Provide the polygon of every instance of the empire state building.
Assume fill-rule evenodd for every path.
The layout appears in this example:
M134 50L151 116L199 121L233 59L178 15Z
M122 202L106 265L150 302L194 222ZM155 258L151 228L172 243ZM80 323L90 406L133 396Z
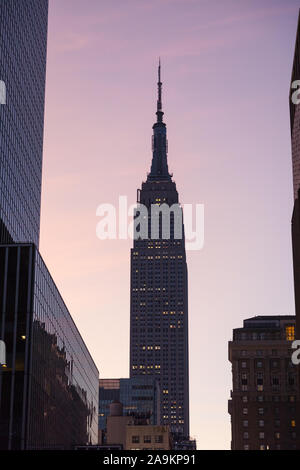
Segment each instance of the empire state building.
M156 120L153 126L152 149L153 153L151 170L138 193L138 205L148 209L148 236L135 237L131 255L131 289L130 312L130 377L145 374L156 376L159 381L161 394L161 424L170 425L171 431L185 437L189 437L189 370L188 347L188 281L183 221L176 186L168 169L166 125L163 121L161 72L159 63L158 72L158 92ZM159 213L159 228L155 237L151 231L151 211L154 207ZM169 237L162 228L163 215L162 206L169 208ZM179 218L181 236L176 233L175 228ZM172 206L179 206L180 216L171 210Z

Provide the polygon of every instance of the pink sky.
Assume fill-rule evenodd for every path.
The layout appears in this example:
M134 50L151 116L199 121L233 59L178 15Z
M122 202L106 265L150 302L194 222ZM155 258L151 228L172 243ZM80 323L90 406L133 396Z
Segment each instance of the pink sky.
M131 240L101 241L96 238L96 207L102 203L117 204L119 195L127 195L130 202L134 204L137 190L150 168L152 127L155 117L157 59L162 58L163 102L169 142L169 167L173 172L182 203L205 204L205 244L202 251L188 252L190 345L190 401L191 435L197 438L199 449L230 449L230 418L226 410L231 387L231 369L227 351L233 328L241 326L243 319L258 314L293 314L294 310L290 224L293 197L289 129L288 95L299 3L295 0L221 0L116 0L112 2L95 0L50 0L41 237L41 252L103 377L127 377L129 370L129 285Z

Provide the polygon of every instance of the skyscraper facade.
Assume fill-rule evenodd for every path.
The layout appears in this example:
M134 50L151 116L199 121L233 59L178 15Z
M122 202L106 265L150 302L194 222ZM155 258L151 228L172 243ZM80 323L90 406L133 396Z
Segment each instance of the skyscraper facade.
M295 337L295 316L258 316L245 320L242 328L233 329L233 340L229 342L229 359L232 365L232 386L231 397L229 401L229 412L231 416L232 439L231 446L232 450L292 450L300 448L299 433L299 412L300 404L298 396L299 382L297 367L291 361L292 352L291 345Z
M300 14L299 14L295 45L294 56L291 78L291 82L289 99L290 115L290 126L292 142L292 154L293 176L293 181L294 199L297 199L298 195L298 191L300 187L300 109L293 98L293 95L298 87L292 84L299 80L300 80Z
M48 0L0 0L0 69L1 91L0 118L0 340L6 344L6 363L0 367L0 449L70 449L76 445L96 444L98 439L98 391L99 373L79 332L60 294L37 249L39 242L45 86L47 36ZM6 100L3 100L3 84L6 91Z
M291 143L292 155L293 181L294 207L292 217L292 238L293 258L294 280L295 303L297 334L297 338L300 338L300 209L299 205L300 201L300 196L299 192L300 186L300 108L299 106L293 97L298 98L295 94L298 87L296 82L300 79L300 14L299 14L292 72L289 98L290 114Z
M47 36L48 0L0 0L0 29L1 33L0 48L0 79L4 82L6 90L6 104L0 104L0 243L23 242L34 242L38 247L39 241L43 138Z
M162 101L161 97L162 85L159 66L157 111L157 120L153 126L152 149L153 153L151 170L138 193L138 201L137 215L144 213L142 208L147 208L148 227L145 233L136 236L131 251L131 290L130 313L130 377L145 374L154 375L159 379L161 392L161 424L170 426L172 432L189 437L189 371L188 348L188 282L184 232L181 209L178 203L178 192L168 168L166 125L163 121ZM158 214L158 232L152 233L153 213ZM165 207L170 209L174 204L179 206L179 212L171 211L164 216ZM169 234L164 231L164 222L169 226ZM181 235L175 231L181 228Z

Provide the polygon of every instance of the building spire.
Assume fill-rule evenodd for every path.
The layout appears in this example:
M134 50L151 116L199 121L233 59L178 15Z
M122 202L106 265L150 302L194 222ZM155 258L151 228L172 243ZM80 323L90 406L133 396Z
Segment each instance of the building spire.
M157 82L158 87L158 91L157 108L157 113L156 111L157 118L157 122L162 122L163 120L163 114L164 114L162 110L162 91L161 72L161 62L159 57L158 74L158 84Z
M153 126L152 149L153 155L152 159L151 170L147 177L148 181L171 180L171 175L169 174L167 160L167 146L166 125L163 121L163 117L164 113L162 110L162 93L161 70L161 62L159 57L158 74L158 88L157 109L156 113L157 119Z

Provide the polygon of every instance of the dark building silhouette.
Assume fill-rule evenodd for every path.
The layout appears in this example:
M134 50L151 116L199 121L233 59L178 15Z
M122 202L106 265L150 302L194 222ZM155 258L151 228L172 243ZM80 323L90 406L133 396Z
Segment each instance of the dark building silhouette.
M6 91L6 104L0 104L0 243L23 242L34 242L38 247L39 243L42 164L46 62L48 7L48 0L0 0L0 79L5 83Z
M0 449L70 449L77 445L97 444L98 440L98 396L99 376L98 371L39 253L33 244L0 245L0 334L6 345L6 365L0 369Z
M293 99L293 95L297 89L292 85L295 81L300 80L300 16L299 14L295 47L291 81L289 101L290 111L291 146L292 150L293 183L294 199L294 205L292 219L292 236L293 258L294 280L295 304L297 331L297 338L300 338L300 214L299 201L300 197L299 193L300 185L300 109L299 104L296 104Z
M158 213L158 232L152 236L151 227L151 211L153 207L159 211L178 203L178 194L175 183L168 169L166 125L163 121L161 94L160 65L159 66L157 112L157 120L153 127L152 147L153 153L151 170L138 193L137 217L141 215L145 206L148 210L148 227L145 233L137 233L131 254L130 352L130 377L147 374L156 376L159 380L161 391L161 425L170 425L172 431L188 437L189 433L189 372L188 349L188 287L184 232L181 207L178 205L179 210L166 216ZM163 223L170 226L169 237L164 233ZM137 232L141 229L141 225L137 223ZM182 231L182 236L178 237L178 229Z
M0 368L0 449L70 449L75 445L97 444L98 435L98 371L37 249L39 242L44 110L48 0L0 0L0 70L1 90L4 82L6 90L6 104L0 104L0 338L6 345L6 364Z
M196 440L191 438L183 439L181 435L178 435L174 433L172 435L172 450L174 450L187 451L185 450L192 451L197 450L197 447Z
M292 141L292 155L293 173L293 177L294 199L297 199L298 195L298 191L300 187L300 110L298 106L293 99L293 95L299 86L294 87L293 84L295 81L300 80L300 15L299 13L295 45L294 56L291 79L290 93L289 97L290 117L290 126Z
M298 397L299 380L297 368L291 361L292 352L291 344L295 337L295 316L258 316L244 320L244 326L233 330L233 340L229 342L229 359L232 365L232 390L229 402L229 412L231 416L232 438L231 446L232 450L286 450L300 449L300 440L298 416L300 405Z

